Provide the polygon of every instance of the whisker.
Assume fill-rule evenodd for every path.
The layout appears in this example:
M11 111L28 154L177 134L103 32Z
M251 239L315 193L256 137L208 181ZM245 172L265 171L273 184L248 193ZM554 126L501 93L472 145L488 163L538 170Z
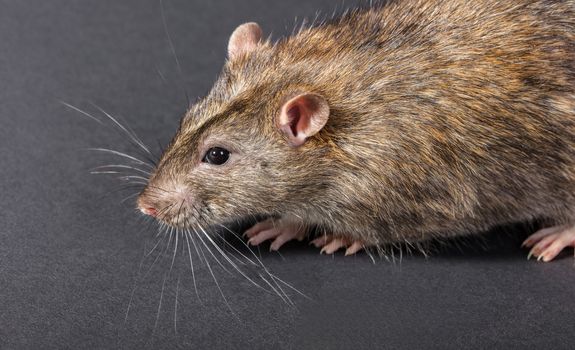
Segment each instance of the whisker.
M123 176L119 178L123 180L137 179L146 181L146 185L148 180L148 179L144 177L135 175L126 175L128 176Z
M198 292L193 264L192 256L191 255L191 250L190 248L188 235L192 234L188 231L184 231L184 235L186 240L186 243L188 248L188 252L192 277L195 292L200 303L202 303Z
M140 261L137 274L136 275L130 296L129 302L127 307L124 320L125 325L128 319L129 313L132 303L136 288L137 288L138 277L140 276L144 261L146 256L144 255L143 255ZM144 248L144 254L145 252L145 246Z
M131 185L145 186L143 187L144 189L147 183L146 182L131 180L125 179L123 180L126 184ZM117 179L121 180L123 179L119 178Z
M136 135L133 131L134 130L129 130L123 125L115 118L107 112L97 105L93 103L90 103L107 117L123 131L124 131L133 142L151 156L154 157L152 153L150 151L144 144ZM153 160L152 163L154 163Z
M166 206L160 209L157 214L157 218L160 219L164 219L167 212L177 203L173 203L171 204Z
M122 174L122 172L114 171L90 171L90 174Z
M219 283L216 278L210 265L208 260L200 246L200 252L201 252L205 262L212 277L216 285L218 290L231 314L239 321L240 321L239 317L237 316L231 307L220 286ZM200 237L199 236L196 230L194 230L194 231L198 237Z
M174 251L170 268L170 273L171 273L174 263L177 251L178 244L179 230L180 229L176 228L175 239L175 244ZM178 218L180 215L180 213L184 203L184 200L182 200L176 216Z
M144 174L150 176L151 174L151 172L146 171L132 166L126 165L113 164L109 164L107 165L99 166L92 169L90 170L92 171L96 171L101 169L116 168L120 168L133 170Z
M187 107L190 108L191 105L189 95L183 84L181 80L183 76L183 72L178 58L176 52L175 47L172 40L169 32L165 15L163 0L160 0L160 8L162 21L164 30L167 37L168 43L176 64L179 74L180 79L180 83L182 83L182 88L184 91L187 103Z
M224 226L222 227L227 230L229 232L241 243L247 248L256 260L257 261L259 266L267 272L268 271L267 267L263 264L263 262L253 251L249 245L247 245L245 241L235 232Z
M155 165L154 156L150 151L148 147L138 138L134 131L128 128L123 125L115 118L110 114L94 103L90 103L93 107L97 109L102 113L118 127L120 131L124 132L129 138L130 143L134 145L139 149L146 151L144 152L152 157L150 159L146 154L145 156L150 162L150 163ZM103 122L103 121L91 114L86 111L79 108L68 103L63 101L58 101L63 105L89 118L106 127L110 127Z
M135 157L119 151L103 148L89 148L85 150L103 152L109 153L126 158L127 158L140 164L143 165L150 167L152 169L154 168L153 165L147 163Z
M302 296L310 300L312 300L311 298L290 284L284 281L275 275L271 273L268 269L263 263L263 262L253 251L237 233L231 230L225 226L221 226L229 232L247 248L257 261L260 264L258 264L266 273L271 278L278 281Z
M63 101L58 101L65 106L78 112L86 116L102 125L104 125L102 121L85 111L81 109Z
M165 239L167 231L167 228L166 231L163 231L162 237L161 237L150 251L145 255L146 257L152 254L155 250L161 241L165 240ZM160 234L162 232L161 228L158 233Z
M285 291L278 283L274 277L275 277L274 275L270 273L269 275L272 280L278 289L284 295L287 300L287 303L291 305L291 306L295 306L295 304L288 295Z
M364 249L364 250L366 253L371 259L373 263L373 264L377 264L376 263L375 259L371 253L368 249ZM389 261L388 257L385 255L384 255L387 260Z
M136 193L124 198L121 202L121 203L125 203L128 200L140 194L139 193L138 191L137 193Z
M268 290L264 288L244 273L221 249L205 231L201 226L199 226L205 236L222 256L226 259L228 263L246 279L257 287L263 290L268 291Z
M196 234L196 235L201 242L202 242L204 246L210 254L222 269L231 275L231 273L221 262L213 253L211 249L208 246L199 233L194 229L194 231Z
M174 332L177 336L177 318L178 300L179 288L180 280L180 276L178 276L178 278L176 288L175 302L174 309Z
M167 274L163 276L165 277L164 278L161 291L156 318L153 329L152 334L154 334L157 327L158 322L160 314L162 303L163 296L165 287L165 283L167 278Z
M163 82L167 84L168 82L164 75L156 63L155 69L156 67L156 71L160 77Z
M227 226L222 225L222 227L232 234L235 237L243 244L244 244L252 254L258 261L260 266L264 271L274 282L279 290L281 290L283 294L287 297L287 295L279 285L277 284L276 279L283 282L283 283L288 284L285 282L269 272L269 270L265 267L263 263L257 256L244 241L244 240L239 237L238 234L226 227ZM289 284L288 283L289 287L295 290L300 294L305 295L297 289ZM295 305L291 301L288 296L288 299L292 305ZM264 278L265 282L269 284L269 282ZM204 230L204 234L208 235L207 234ZM263 278L263 277L260 273L260 277ZM280 295L279 295L282 299L284 298ZM248 277L245 274L244 277ZM275 288L273 290L277 292ZM200 228L202 228L201 226L200 224ZM225 243L225 238L224 241Z
M279 296L282 300L283 301L287 304L288 302L280 292L267 280L260 274L258 274L263 281Z
M174 263L177 251L178 243L179 231L180 230L176 229L175 236L175 242L174 251L170 268L169 272L170 274L173 268Z
M292 290L302 296L309 300L314 300L290 284L286 282L278 277L272 274L270 274L270 277L275 280L276 280Z
M162 145L158 139L156 139L156 142L161 154L163 154L165 151L164 147Z
M149 274L161 256L165 255L165 253L167 250L170 244L171 240L171 233L167 233L169 232L167 230L166 233L168 236L169 238L167 246L166 244L166 248L164 251L160 251L154 260L144 276L145 279Z
M106 197L119 192L134 189L142 189L143 187L139 184L130 184L128 183L114 189L110 191L109 191L101 196L97 197L97 200L101 200L105 198Z
M247 256L240 251L234 246L225 239L224 238L223 242L231 248L237 253L247 260L252 264L256 266L260 266L259 265ZM232 231L224 225L222 224L217 224L221 227L227 230L228 231Z

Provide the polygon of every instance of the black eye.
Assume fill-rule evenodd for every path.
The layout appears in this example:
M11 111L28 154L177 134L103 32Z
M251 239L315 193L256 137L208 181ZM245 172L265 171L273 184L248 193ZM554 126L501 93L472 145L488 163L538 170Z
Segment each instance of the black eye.
M229 151L223 148L217 147L213 147L208 150L205 155L202 161L211 164L217 165L221 165L227 162L228 158L229 160L230 153Z

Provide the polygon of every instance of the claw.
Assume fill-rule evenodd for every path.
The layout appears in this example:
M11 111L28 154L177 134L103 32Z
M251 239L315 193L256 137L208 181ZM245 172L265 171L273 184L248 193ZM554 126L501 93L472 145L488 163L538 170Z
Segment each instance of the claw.
M268 219L257 223L249 229L245 231L244 236L248 238L248 244L253 246L258 245L267 240L272 240L270 247L270 251L276 251L287 242L294 239L301 241L305 238L307 230L303 225L282 219L276 220L272 219ZM317 248L321 248L320 253L331 254L342 248L346 248L345 255L347 256L355 254L365 247L364 242L350 239L343 236L336 236L329 234L324 234L312 240L310 244Z
M333 254L338 250L342 248L346 248L345 256L353 255L365 247L364 243L362 241L354 240L345 237L337 237L333 235L325 234L311 241L310 244L312 244L318 248L322 248L319 254Z
M326 245L321 249L320 254L324 253L329 254L333 254L333 253L346 245L344 241L344 239L336 238L332 240Z
M524 241L522 245L524 247L532 247L527 257L528 260L533 256L537 256L537 261L547 262L553 260L565 247L575 247L575 226L561 225L563 226L558 226L542 229L533 234Z
M356 240L353 244L346 249L345 256L347 256L355 254L359 251L364 248L363 244L361 242L357 241Z

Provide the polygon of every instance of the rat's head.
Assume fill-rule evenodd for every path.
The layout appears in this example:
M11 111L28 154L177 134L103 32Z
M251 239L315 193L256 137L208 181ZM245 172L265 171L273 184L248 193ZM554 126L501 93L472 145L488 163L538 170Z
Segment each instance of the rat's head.
M309 181L310 175L323 161L326 148L320 132L324 127L330 114L328 103L323 96L312 89L295 84L279 84L267 74L255 75L254 68L267 66L273 48L269 42L262 42L260 27L253 22L239 26L231 35L228 46L229 59L221 76L208 96L191 108L182 119L179 130L163 155L147 186L138 199L138 207L142 212L170 225L180 227L208 226L257 214L274 215L285 211L308 197L309 192L317 188L317 180Z

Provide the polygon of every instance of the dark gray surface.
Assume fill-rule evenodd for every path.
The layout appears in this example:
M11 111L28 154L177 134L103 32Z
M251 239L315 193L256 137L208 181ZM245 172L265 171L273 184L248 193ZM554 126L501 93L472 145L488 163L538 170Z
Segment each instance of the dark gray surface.
M0 188L0 349L271 348L317 349L380 348L573 348L575 277L572 258L565 257L547 265L527 260L517 244L527 232L511 235L494 234L486 241L466 241L467 246L488 247L484 249L446 249L427 259L422 255L403 256L402 263L380 260L374 265L364 253L355 257L323 256L304 245L288 244L281 255L261 253L264 263L277 275L312 297L311 301L290 292L297 308L288 306L276 296L262 292L236 274L228 275L214 263L214 272L237 319L228 310L205 265L196 272L200 300L195 294L185 253L179 250L170 274L171 252L166 252L146 275L154 254L142 260L143 253L153 245L154 229L140 219L131 201L121 202L131 191L101 197L118 186L117 181L90 175L88 169L101 164L118 163L118 159L81 150L90 147L105 147L133 152L124 138L111 128L106 128L63 106L61 100L96 114L92 102L115 115L119 115L152 147L169 140L186 105L185 89L192 98L206 93L224 61L227 38L237 24L250 20L259 21L266 32L279 36L290 32L295 18L314 17L316 9L331 13L335 4L328 0L271 2L265 1L165 1L165 16L182 69L179 74L163 26L159 1L0 1L0 146L1 153Z

